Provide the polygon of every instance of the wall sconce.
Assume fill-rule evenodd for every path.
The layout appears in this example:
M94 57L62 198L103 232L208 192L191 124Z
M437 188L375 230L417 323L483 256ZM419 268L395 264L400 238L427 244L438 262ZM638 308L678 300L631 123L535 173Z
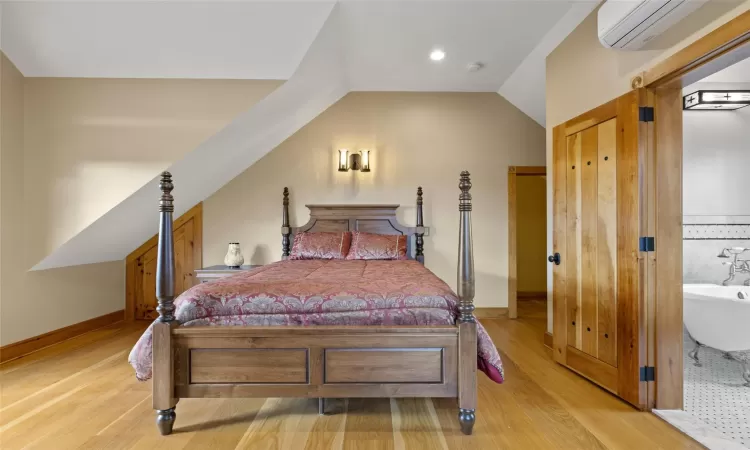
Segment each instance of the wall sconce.
M348 153L348 149L339 149L339 156L338 171L345 172L349 170L349 169L364 172L370 172L369 150L362 150L358 153L353 153L350 157Z

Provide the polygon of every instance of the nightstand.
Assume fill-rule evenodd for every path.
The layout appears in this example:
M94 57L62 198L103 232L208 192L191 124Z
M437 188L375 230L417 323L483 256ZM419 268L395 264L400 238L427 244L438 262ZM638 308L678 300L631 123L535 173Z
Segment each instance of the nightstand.
M216 266L211 266L200 269L196 269L194 272L197 280L202 283L234 275L242 271L250 270L262 266L260 265L244 265L239 268L229 268L224 265L214 265Z

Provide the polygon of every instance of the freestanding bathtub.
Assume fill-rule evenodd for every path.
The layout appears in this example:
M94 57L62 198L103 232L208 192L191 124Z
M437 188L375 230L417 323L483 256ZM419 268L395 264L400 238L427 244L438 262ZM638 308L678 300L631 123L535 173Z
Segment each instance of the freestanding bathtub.
M746 386L750 386L750 287L744 286L706 285L684 285L684 323L692 339L696 342L696 347L690 352L690 356L699 366L698 351L701 346L708 346L724 352L733 359L738 360L743 366L743 376L746 382Z

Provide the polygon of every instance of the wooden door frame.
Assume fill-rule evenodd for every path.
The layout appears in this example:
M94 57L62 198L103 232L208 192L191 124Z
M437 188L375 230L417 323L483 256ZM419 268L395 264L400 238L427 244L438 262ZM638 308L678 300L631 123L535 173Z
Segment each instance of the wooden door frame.
M126 299L124 317L124 321L134 321L136 312L135 273L137 269L137 259L147 251L158 244L158 235L155 235L128 255L125 260L126 266ZM198 269L202 267L202 239L203 235L202 208L202 202L200 202L173 221L173 229L177 229L192 219L194 220L194 235L193 260L194 268Z
M509 166L508 169L508 308L509 318L513 319L517 318L517 209L517 176L546 176L546 166Z
M682 187L683 129L682 88L702 79L750 56L750 11L746 11L632 80L633 87L646 87L646 104L654 107L653 137L654 154L648 156L644 172L646 176L642 186L652 226L650 230L655 238L655 252L651 254L651 273L644 288L653 299L652 322L655 335L650 336L649 364L655 366L655 408L660 409L683 409L683 322Z

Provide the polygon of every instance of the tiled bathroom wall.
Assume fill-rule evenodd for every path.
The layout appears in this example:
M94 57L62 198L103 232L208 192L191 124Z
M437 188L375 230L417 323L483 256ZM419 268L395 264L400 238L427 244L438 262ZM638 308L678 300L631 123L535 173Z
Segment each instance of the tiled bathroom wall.
M733 260L717 257L723 248L736 247L750 248L750 216L685 216L683 220L683 272L685 284L719 284L728 277L729 267L721 264ZM737 274L732 284L740 285L748 278L750 274ZM750 250L738 258L742 259L750 259Z
M729 267L721 264L732 260L716 257L724 247L750 247L750 197L748 193L747 174L750 163L750 106L734 111L686 111L683 115L683 223L683 264L684 284L700 283L719 284L728 277ZM685 89L685 94L701 89L750 89L750 84L738 83L709 83L696 84ZM748 274L738 274L732 284L740 284L747 279ZM750 252L746 252L740 259L750 259Z

